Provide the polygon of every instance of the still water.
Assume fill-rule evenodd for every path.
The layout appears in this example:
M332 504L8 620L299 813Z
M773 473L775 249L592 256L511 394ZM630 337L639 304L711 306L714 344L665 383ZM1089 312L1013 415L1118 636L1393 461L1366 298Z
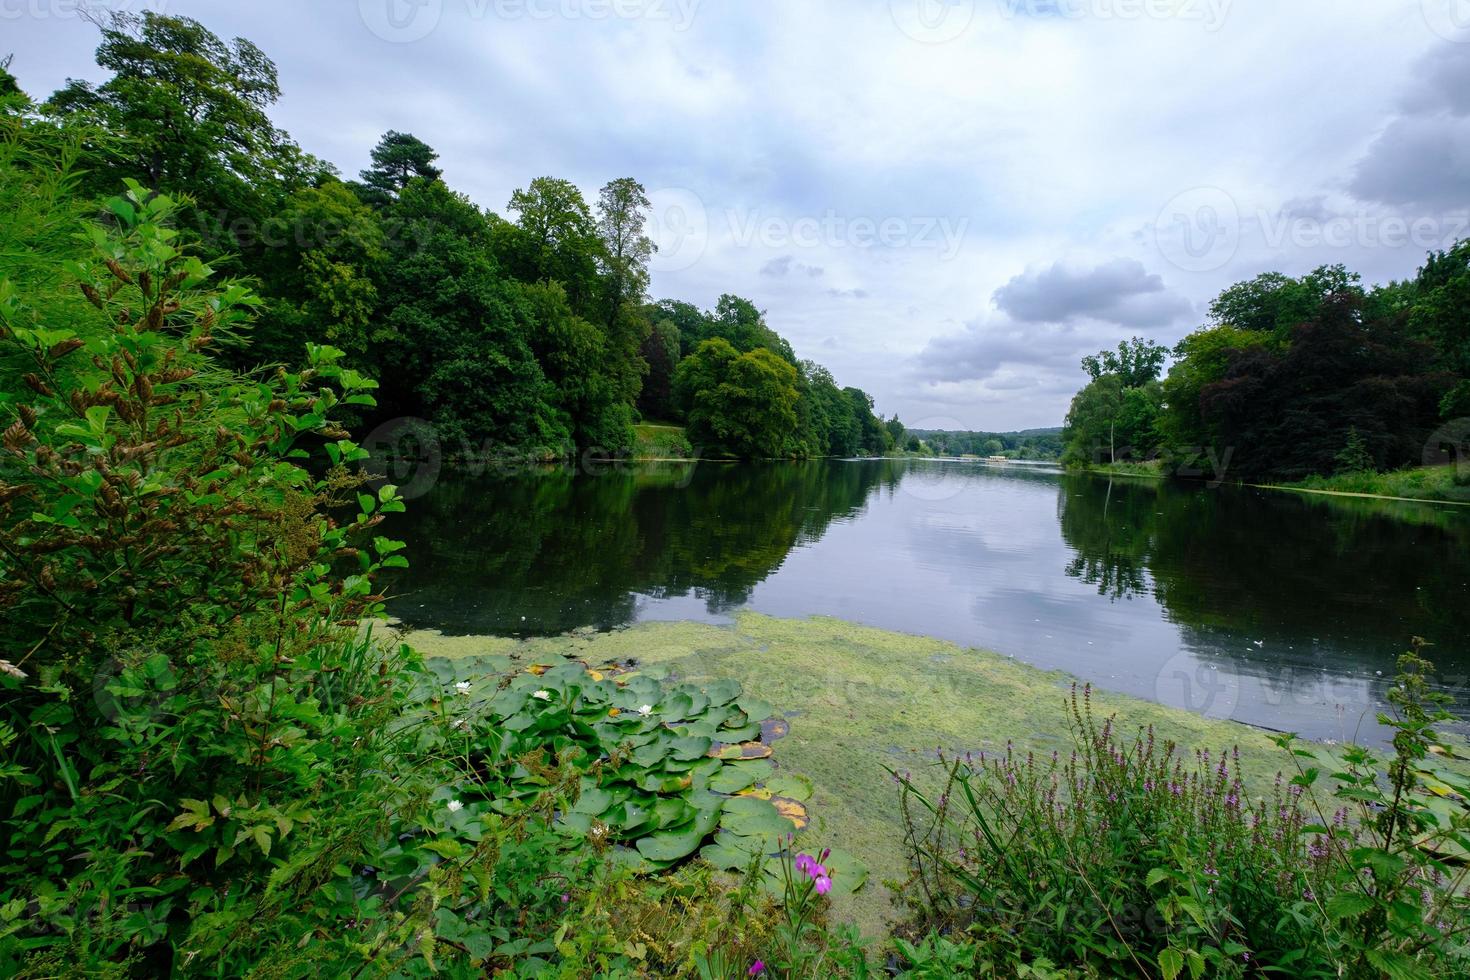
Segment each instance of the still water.
M664 619L722 621L744 609L785 617L825 615L990 649L1040 667L1064 670L1099 686L1226 718L1323 739L1380 741L1373 722L1398 656L1416 634L1432 641L1439 686L1466 701L1470 671L1470 509L1326 498L1227 487L1208 489L976 462L890 460L752 465L618 465L596 474L559 469L443 478L387 531L408 541L413 569L397 582L390 611L411 625L458 634L538 635Z

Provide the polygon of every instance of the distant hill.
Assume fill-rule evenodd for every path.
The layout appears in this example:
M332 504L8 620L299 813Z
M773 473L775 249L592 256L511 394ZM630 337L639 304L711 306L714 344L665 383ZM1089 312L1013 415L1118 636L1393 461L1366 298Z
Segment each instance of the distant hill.
M1011 458L1029 460L1059 460L1063 450L1061 426L1006 432L928 430L909 429L937 455L956 456L968 455L983 456L1003 455Z

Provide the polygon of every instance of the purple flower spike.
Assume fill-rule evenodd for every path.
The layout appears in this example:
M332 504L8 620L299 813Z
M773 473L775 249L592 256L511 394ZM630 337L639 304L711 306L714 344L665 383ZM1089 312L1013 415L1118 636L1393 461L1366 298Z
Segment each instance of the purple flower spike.
M765 969L765 964L760 960L756 960L751 966L748 971L748 975L753 977L764 973Z
M811 869L816 866L816 862L809 854L801 853L796 858L794 864L796 870L804 874L811 875Z
M830 877L823 875L815 879L815 889L818 895L826 895L831 890L832 884Z

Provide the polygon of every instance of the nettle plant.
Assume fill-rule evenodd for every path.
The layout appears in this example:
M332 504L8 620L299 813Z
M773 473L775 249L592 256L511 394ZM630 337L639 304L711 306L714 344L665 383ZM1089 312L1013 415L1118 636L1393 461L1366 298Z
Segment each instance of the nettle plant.
M402 508L391 487L367 494L345 467L366 455L331 420L341 406L371 405L374 383L339 365L340 351L311 346L306 369L253 380L219 370L209 348L244 325L258 301L245 285L213 282L213 269L184 248L170 224L179 204L130 182L127 194L108 202L111 222L87 230L88 259L67 267L91 317L52 323L46 295L27 295L0 281L0 413L0 605L6 625L0 640L0 958L9 974L21 963L123 961L137 956L162 969L172 940L186 962L243 931L268 934L289 893L321 869L292 866L293 880L282 880L279 859L307 842L339 848L380 828L370 801L389 794L374 771L383 725L407 696L408 653L376 645L360 624L380 614L372 577L382 567L402 564L398 544L372 535L383 514ZM325 818L355 801L362 805L350 829ZM213 936L189 949L191 923L208 922ZM330 466L307 470L308 445L323 448ZM274 891L269 901L247 898L268 880Z

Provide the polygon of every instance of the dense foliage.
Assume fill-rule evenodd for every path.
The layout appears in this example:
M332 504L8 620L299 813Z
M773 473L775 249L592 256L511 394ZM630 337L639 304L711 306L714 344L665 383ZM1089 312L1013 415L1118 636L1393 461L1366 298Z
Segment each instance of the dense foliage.
M707 314L686 303L648 300L653 243L645 230L650 205L642 186L630 177L609 180L591 206L570 181L540 176L511 195L505 217L486 211L448 187L433 148L410 133L390 131L379 141L358 181L342 181L330 165L302 151L266 114L281 94L275 64L248 40L223 41L193 19L147 13L102 16L98 64L113 75L100 85L72 80L41 108L47 118L91 133L79 151L80 193L98 199L114 194L127 178L178 197L186 237L204 243L222 271L253 279L262 302L256 320L236 338L226 358L236 369L298 364L307 343L329 343L346 352L345 364L382 382L376 406L360 406L354 417L371 425L399 417L425 418L436 426L445 452L464 457L503 455L547 459L586 453L623 456L636 446L631 426L640 414L656 422L690 422L700 454L755 457L882 454L895 446L866 393L838 389L826 371L797 357L751 302L728 294ZM724 339L744 356L733 375L675 397L675 378L683 361L708 339ZM10 110L30 116L18 100Z
M1338 473L1368 473L1422 465L1462 463L1470 453L1460 421L1470 415L1470 249L1469 241L1430 256L1413 279L1367 289L1343 266L1326 266L1298 279L1271 272L1228 288L1211 305L1209 323L1180 342L1172 351L1174 362L1161 382L1166 350L1138 339L1083 362L1091 380L1072 402L1067 431L1067 458L1083 464L1162 459L1171 468L1199 475L1198 460L1209 458L1239 481L1295 480ZM1460 479L1470 482L1462 464Z

